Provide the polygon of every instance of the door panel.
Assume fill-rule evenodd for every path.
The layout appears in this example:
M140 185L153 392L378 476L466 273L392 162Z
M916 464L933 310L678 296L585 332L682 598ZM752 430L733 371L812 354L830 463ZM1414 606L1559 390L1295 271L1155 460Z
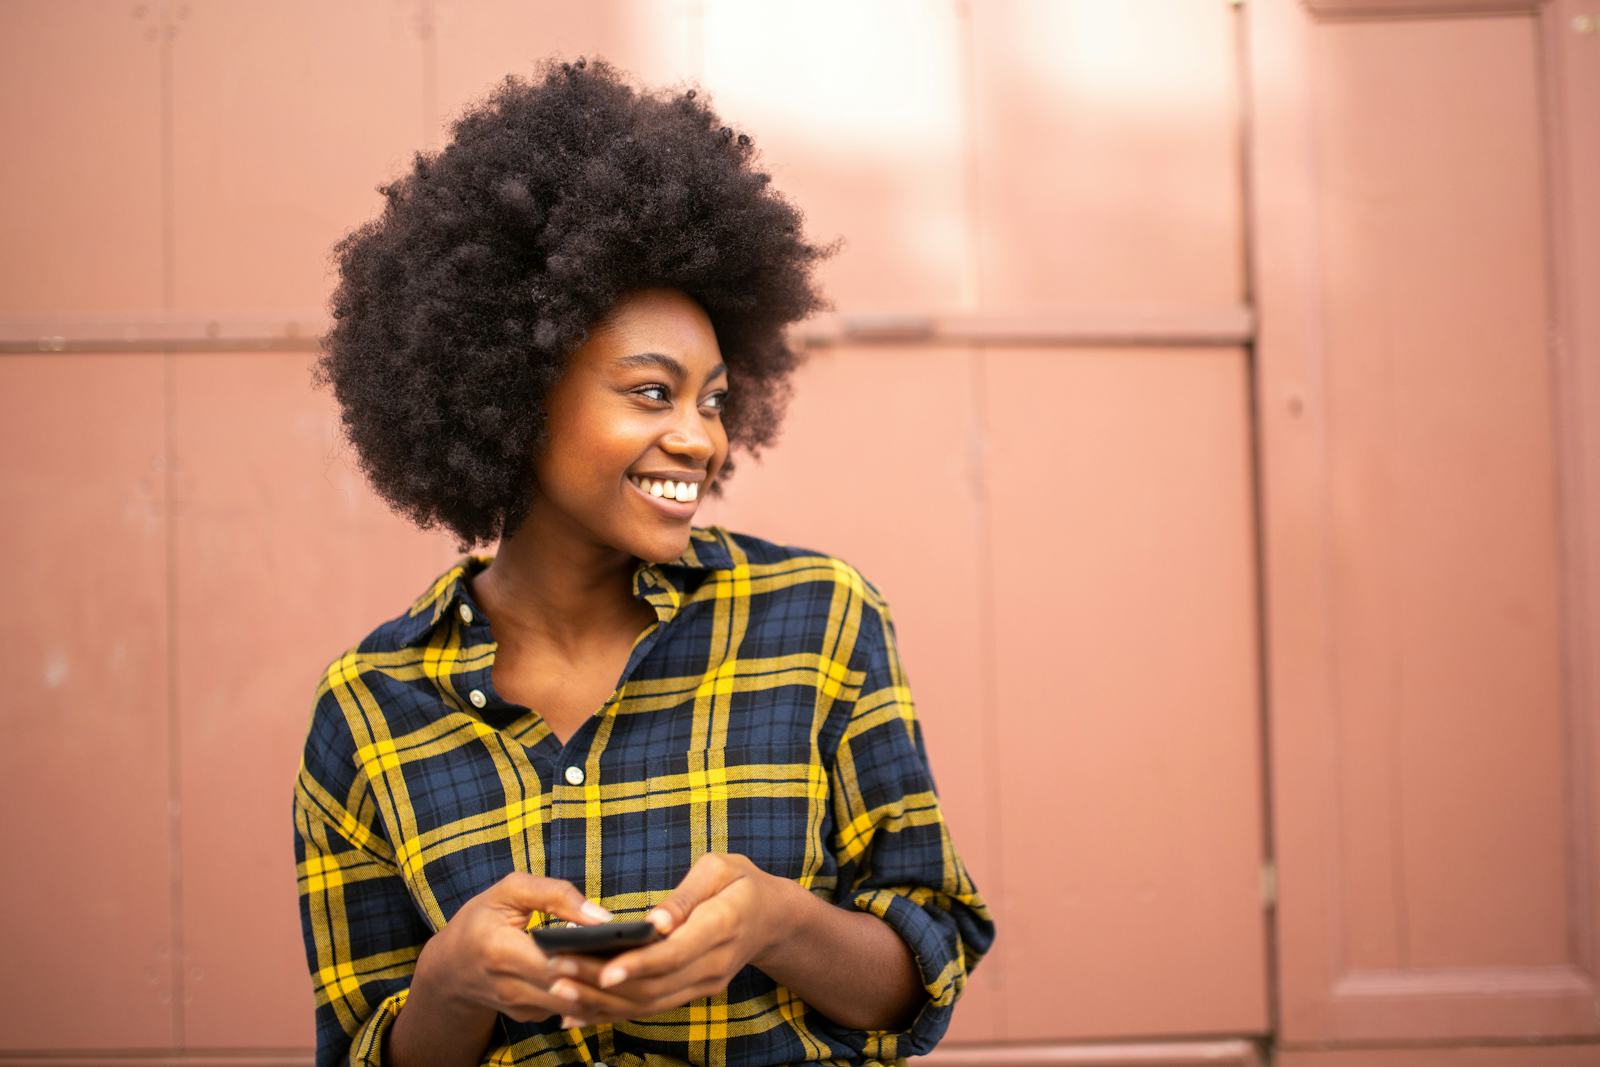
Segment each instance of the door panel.
M1268 1027L1261 869L1263 832L1248 366L1241 349L989 349L983 375L997 704L994 779L999 808L999 856L1008 922L998 946L1006 980L1001 1032L1010 1040L1264 1032Z
M1595 1032L1586 759L1571 742L1589 727L1572 666L1585 660L1575 614L1583 605L1571 525L1584 500L1558 399L1564 373L1553 338L1548 143L1551 9L1535 4L1310 3L1252 4L1254 246L1261 317L1258 368L1263 460L1274 818L1280 880L1281 1027L1288 1041L1514 1037Z

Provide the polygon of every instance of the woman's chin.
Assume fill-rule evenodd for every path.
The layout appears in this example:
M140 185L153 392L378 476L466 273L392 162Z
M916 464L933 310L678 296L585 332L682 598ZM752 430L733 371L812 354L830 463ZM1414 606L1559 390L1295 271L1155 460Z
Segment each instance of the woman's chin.
M642 538L635 547L634 555L649 563L668 563L680 557L687 550L690 539L690 526L684 523L681 533L658 532L647 538Z

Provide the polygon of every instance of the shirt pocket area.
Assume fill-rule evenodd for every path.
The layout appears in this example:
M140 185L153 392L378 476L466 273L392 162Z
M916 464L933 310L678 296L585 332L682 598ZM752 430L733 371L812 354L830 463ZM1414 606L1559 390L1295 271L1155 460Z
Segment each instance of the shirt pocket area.
M831 832L826 773L808 743L787 741L735 745L723 749L676 754L634 764L619 764L607 775L611 780L601 828L602 889L608 907L620 914L641 914L677 887L697 859L710 852L741 854L770 874L811 884L820 876L831 875L834 865L825 845Z

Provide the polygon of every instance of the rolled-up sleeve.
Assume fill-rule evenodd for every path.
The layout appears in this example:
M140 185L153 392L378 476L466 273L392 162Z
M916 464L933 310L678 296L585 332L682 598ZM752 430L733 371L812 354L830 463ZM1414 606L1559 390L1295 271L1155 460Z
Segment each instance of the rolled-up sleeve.
M319 744L319 729L326 731L331 724L314 716L311 735L295 783L293 808L300 916L315 1002L316 1067L331 1067L336 1064L380 1065L385 1037L404 1004L418 956L431 931L413 903L390 846L382 834L371 804L351 800L361 791L347 767L327 758L330 745Z
M885 921L905 940L915 957L928 998L907 1031L869 1031L863 1052L886 1060L927 1053L942 1037L970 973L993 942L994 927L986 907L953 846L939 804L914 707L897 652L894 631L887 607L868 584L851 669L861 672L862 684L842 736L831 776L839 904L870 913Z

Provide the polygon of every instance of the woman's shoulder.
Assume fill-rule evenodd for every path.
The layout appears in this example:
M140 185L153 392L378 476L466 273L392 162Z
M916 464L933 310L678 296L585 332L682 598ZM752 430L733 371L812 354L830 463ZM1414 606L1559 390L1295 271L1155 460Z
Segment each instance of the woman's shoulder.
M874 607L881 609L887 607L879 589L853 564L837 554L796 544L773 540L719 526L712 526L693 530L694 541L709 545L713 540L725 556L724 569L732 572L735 582L742 578L762 580L766 589L772 592L816 590L818 586L843 587ZM710 556L716 549L702 549L702 557Z
M390 656L420 644L439 623L442 616L471 601L469 579L491 561L492 557L484 555L468 555L460 559L443 572L428 581L408 599L395 598L394 604L405 603L404 609L373 627L370 631L350 646L329 667L328 674L341 663L381 661Z
M710 595L730 595L749 598L752 610L793 608L795 601L843 602L850 607L850 617L860 613L891 614L882 592L852 563L836 553L730 530L718 525L694 531L694 536L712 538L721 549L702 549L702 559L721 551L717 584L728 586L725 593L710 589Z
M342 739L347 745L351 726L348 720L353 710L361 719L370 718L373 712L387 710L389 682L419 673L418 659L424 655L427 638L447 612L457 610L468 594L463 587L472 573L488 562L488 557L466 556L434 578L408 600L404 609L374 627L326 663L316 677L310 732L313 738Z

